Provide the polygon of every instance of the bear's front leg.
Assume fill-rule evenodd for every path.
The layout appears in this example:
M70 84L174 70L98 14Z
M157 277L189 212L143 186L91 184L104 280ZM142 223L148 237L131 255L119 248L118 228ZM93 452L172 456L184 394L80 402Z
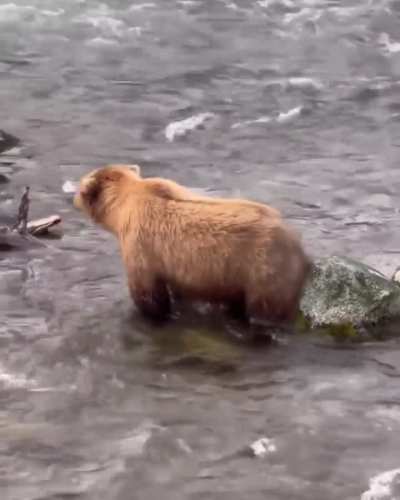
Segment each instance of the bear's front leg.
M129 287L131 296L136 306L143 316L154 320L161 321L165 320L170 316L171 310L171 305L169 293L165 282L160 279L156 279L149 281L147 278L145 283L141 280L129 280Z
M249 323L249 317L247 313L245 298L244 294L240 294L230 300L226 304L226 311L229 317L241 323L245 324Z
M171 310L171 301L166 281L154 271L152 264L146 256L146 252L136 239L127 240L123 239L121 242L121 251L127 274L130 294L137 308L142 315L150 319L161 321L166 319L170 316Z

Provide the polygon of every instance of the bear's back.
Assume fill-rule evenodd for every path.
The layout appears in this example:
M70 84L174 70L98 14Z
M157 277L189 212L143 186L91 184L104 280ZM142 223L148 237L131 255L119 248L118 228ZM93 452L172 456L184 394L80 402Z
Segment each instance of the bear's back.
M162 178L148 178L143 180L144 184L149 192L154 195L165 200L179 202L184 202L206 206L209 205L220 205L224 207L228 206L235 207L255 209L270 217L281 218L281 213L276 209L268 205L258 202L250 200L238 198L228 198L214 197L202 195L198 195L189 189L171 180Z

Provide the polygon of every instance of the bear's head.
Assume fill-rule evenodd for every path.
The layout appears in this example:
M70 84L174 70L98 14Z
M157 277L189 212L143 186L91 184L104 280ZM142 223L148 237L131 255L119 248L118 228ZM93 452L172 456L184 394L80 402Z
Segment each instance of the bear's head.
M93 170L81 178L78 188L73 200L75 208L79 209L95 222L101 225L112 232L117 232L119 224L116 223L115 217L120 217L120 213L115 210L123 203L133 183L141 180L139 165L109 165L105 167Z

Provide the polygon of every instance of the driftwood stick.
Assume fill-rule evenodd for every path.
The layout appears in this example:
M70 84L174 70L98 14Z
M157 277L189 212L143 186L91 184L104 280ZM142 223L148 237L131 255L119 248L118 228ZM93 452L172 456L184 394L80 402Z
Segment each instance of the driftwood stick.
M29 210L30 199L29 198L29 191L30 189L29 186L25 188L25 191L21 198L18 210L17 220L12 229L17 231L21 234L26 235L27 233L28 222Z
M16 222L12 227L6 226L0 226L0 250L15 249L19 248L26 249L36 246L42 246L46 247L47 245L34 236L40 236L48 234L48 230L52 227L61 223L61 217L58 215L54 215L44 218L28 222L30 201L29 196L29 187L26 187L20 201Z

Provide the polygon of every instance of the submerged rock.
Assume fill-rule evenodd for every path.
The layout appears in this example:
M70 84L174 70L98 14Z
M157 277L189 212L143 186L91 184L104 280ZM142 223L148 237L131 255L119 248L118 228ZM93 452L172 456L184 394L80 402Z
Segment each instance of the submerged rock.
M301 311L311 327L347 328L349 334L356 333L356 328L362 326L375 325L382 320L400 317L400 287L394 280L390 280L381 273L368 265L346 257L333 256L316 261L301 301Z

